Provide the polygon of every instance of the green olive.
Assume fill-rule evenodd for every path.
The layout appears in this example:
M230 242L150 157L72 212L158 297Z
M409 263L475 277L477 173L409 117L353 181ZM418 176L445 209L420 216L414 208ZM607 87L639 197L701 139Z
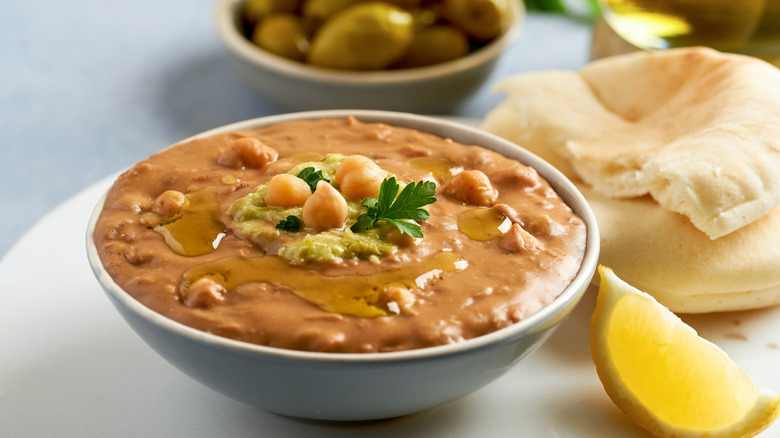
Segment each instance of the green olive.
M304 62L309 47L309 43L300 20L296 15L283 13L278 13L267 16L255 28L251 36L252 41L260 47L274 54L297 61Z
M337 13L318 30L313 39L308 59L309 63L319 66L339 69L360 70L376 70L386 68L402 57L410 45L413 37L413 19L410 13L398 7L382 2L367 2L354 5Z
M419 8L424 0L382 0L385 2L409 10Z
M336 13L354 4L369 1L367 0L304 0L302 8L302 14L305 18L310 19L316 22L321 23L328 19ZM409 10L417 8L421 5L422 0L381 0L387 3Z
M340 11L354 4L361 2L366 0L305 0L305 1L302 7L302 16L308 20L319 25Z
M441 8L442 16L447 20L461 29L471 38L477 41L487 41L493 39L501 33L504 19L509 8L507 0L443 0Z
M419 31L423 29L434 25L439 22L441 18L439 12L432 8L414 8L409 10L413 17L415 31Z
M275 13L294 13L298 8L300 0L247 0L243 7L242 15L246 21L252 24L257 24L266 16Z
M457 28L447 25L437 25L419 31L415 36L409 49L398 64L397 68L408 68L424 66L443 62L455 59L466 55L469 51L469 42L464 32Z

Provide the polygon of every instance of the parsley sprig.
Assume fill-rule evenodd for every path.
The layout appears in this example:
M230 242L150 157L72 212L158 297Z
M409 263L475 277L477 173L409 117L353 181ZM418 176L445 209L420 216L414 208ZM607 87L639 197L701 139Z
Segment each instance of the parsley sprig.
M385 221L397 227L401 233L417 238L423 237L421 227L417 224L404 221L405 220L423 221L429 218L429 213L421 207L435 202L436 187L435 183L428 181L413 182L409 184L398 194L400 186L394 177L384 179L377 198L368 198L361 204L367 208L367 212L359 216L356 223L351 226L351 230L358 233L363 232L373 227L376 222Z
M298 217L293 215L289 215L286 219L284 219L277 223L276 228L285 231L295 232L299 231L302 225L301 219Z
M313 167L306 167L298 173L297 177L302 179L309 185L312 192L314 192L319 181L324 181L330 183L330 180L326 178L323 174L321 170L318 170Z

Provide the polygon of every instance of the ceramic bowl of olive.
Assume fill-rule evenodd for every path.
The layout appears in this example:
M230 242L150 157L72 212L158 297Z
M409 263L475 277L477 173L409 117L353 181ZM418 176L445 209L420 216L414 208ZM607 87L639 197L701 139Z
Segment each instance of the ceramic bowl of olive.
M523 3L517 0L219 0L215 11L217 29L240 76L269 102L286 111L350 108L375 109L437 114L451 113L465 100L481 88L490 77L498 60L518 37L524 14Z

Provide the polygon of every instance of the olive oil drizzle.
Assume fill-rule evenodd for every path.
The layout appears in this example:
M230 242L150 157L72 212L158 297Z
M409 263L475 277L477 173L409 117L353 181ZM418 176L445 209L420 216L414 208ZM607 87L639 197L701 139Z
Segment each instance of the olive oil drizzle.
M229 291L239 285L255 282L263 282L288 286L295 295L328 312L361 317L374 317L392 315L390 311L375 304L382 290L390 286L400 286L423 289L446 272L453 272L465 269L469 263L457 254L449 252L443 252L415 265L383 271L368 275L327 276L308 269L304 266L291 265L279 257L273 256L250 258L231 256L193 267L185 273L180 292L186 297L190 283L206 276L221 284Z
M185 256L197 256L207 254L214 251L225 231L225 227L221 220L218 200L216 194L213 190L204 189L186 195L187 203L181 212L163 220L154 230L161 234L170 248L178 254Z
M430 173L437 181L441 182L455 175L464 169L463 167L449 160L441 158L418 157L408 159L406 162L416 169L419 170Z
M461 213L458 218L458 229L469 238L479 241L488 241L500 236L508 231L512 224L511 220L501 212L493 208L475 208Z

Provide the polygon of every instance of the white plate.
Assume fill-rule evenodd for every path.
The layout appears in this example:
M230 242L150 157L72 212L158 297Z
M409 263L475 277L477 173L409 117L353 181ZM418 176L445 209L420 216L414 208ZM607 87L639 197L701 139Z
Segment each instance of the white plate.
M594 290L589 291L577 309L544 346L497 381L470 396L429 411L389 421L351 425L326 425L305 423L270 414L226 398L189 379L160 358L135 335L109 303L90 270L85 256L84 233L91 209L111 183L111 177L96 184L64 203L35 225L0 262L0 436L9 437L77 436L82 437L178 436L199 437L228 436L233 437L282 436L286 437L413 436L440 437L626 437L645 436L608 399L597 377L590 355L587 324L595 302ZM780 308L683 318L705 337L722 347L761 385L780 392ZM776 424L762 436L780 436L780 425Z

